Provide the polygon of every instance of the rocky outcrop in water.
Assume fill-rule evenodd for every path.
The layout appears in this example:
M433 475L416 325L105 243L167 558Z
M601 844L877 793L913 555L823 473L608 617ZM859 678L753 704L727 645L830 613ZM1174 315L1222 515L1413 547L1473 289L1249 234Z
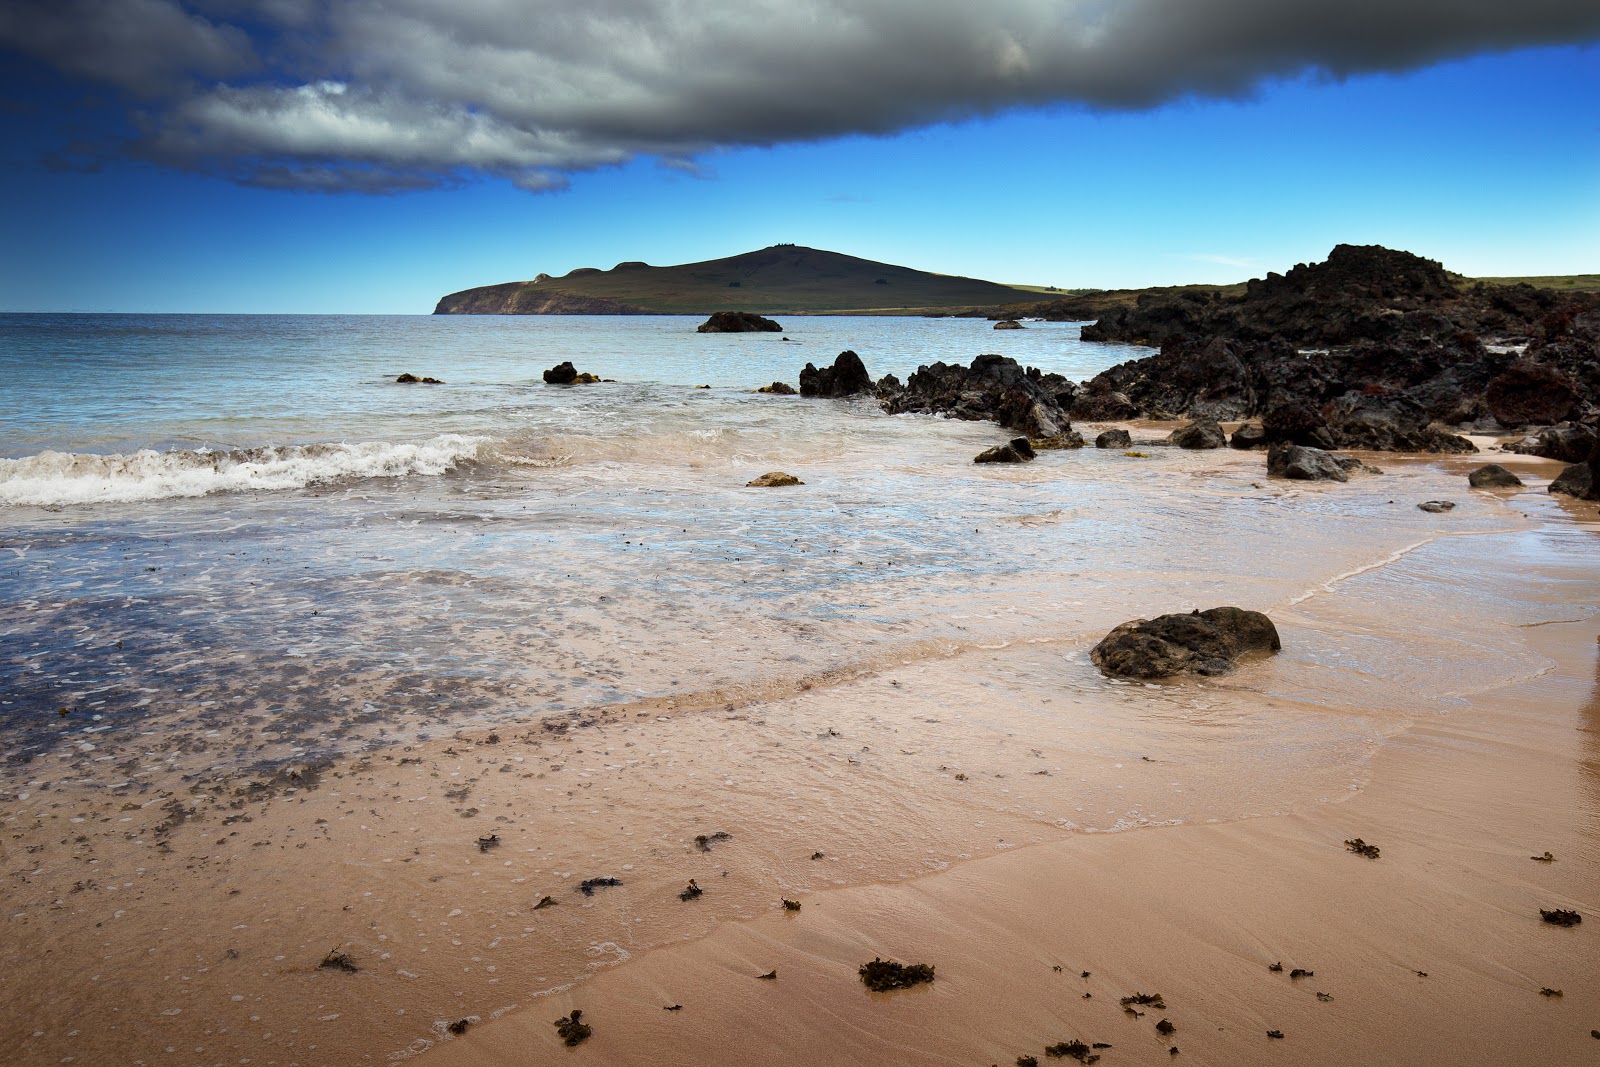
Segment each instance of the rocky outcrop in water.
M586 384L597 383L601 381L598 376L588 372L578 372L569 360L543 372L543 380L548 384L566 385L571 384Z
M1100 433L1095 439L1095 447L1099 449L1131 449L1133 444L1131 436L1127 430L1119 428L1115 428Z
M394 380L398 384L446 384L441 380L433 377L427 376L420 377L410 373L402 373Z
M696 329L698 333L782 332L782 326L772 319L748 312L722 311L713 314Z
M993 329L998 330L1018 330L1026 328L1020 322L1011 319L999 320L994 324Z
M974 457L974 464L1005 463L1025 463L1037 457L1027 438L1019 437L1004 444L989 448Z
M1547 428L1529 436L1511 446L1508 450L1520 454L1532 455L1561 461L1568 464L1584 462L1596 441L1596 433L1585 425L1565 424Z
M1012 432L1026 435L1038 447L1079 447L1084 442L1071 426L1069 410L1077 387L1061 375L1041 373L1037 368L1025 368L1009 357L990 354L976 356L970 367L939 362L919 367L900 388L880 390L884 410L890 413L928 413L972 421L993 421Z
M795 476L782 471L775 471L765 473L746 483L746 487L784 487L804 485L805 483Z
M808 362L799 375L800 395L808 397L841 398L867 393L876 393L877 389L858 355L852 349L841 352L830 367L820 369Z
M1133 308L1114 309L1083 334L1087 339L1160 343L1161 353L1113 367L1084 385L1072 413L1086 419L1174 416L1213 419L1264 418L1267 438L1317 447L1449 452L1473 450L1451 427L1513 428L1557 422L1593 408L1600 398L1600 294L1562 294L1523 286L1461 286L1436 262L1382 248L1340 245L1325 262L1250 282L1244 295L1232 297L1191 293L1143 300ZM1508 343L1484 344L1485 336L1528 345L1520 355Z
M1271 620L1262 613L1236 607L1220 607L1186 614L1171 614L1148 620L1135 620L1116 627L1090 652L1091 661L1107 676L1140 679L1162 678L1182 674L1218 675L1229 672L1240 656L1251 651L1275 652L1281 648L1281 640Z
M776 381L769 385L757 388L756 392L761 393L783 395L795 395L798 391L793 387L784 382Z

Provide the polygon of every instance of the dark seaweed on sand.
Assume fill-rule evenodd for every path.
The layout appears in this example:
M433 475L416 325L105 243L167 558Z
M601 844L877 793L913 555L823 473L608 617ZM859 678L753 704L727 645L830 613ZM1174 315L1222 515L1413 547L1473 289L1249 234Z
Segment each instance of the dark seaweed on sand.
M1176 1031L1176 1026L1163 1017L1155 1026L1156 1031L1164 1036L1172 1034Z
M858 972L864 984L873 991L889 991L934 981L934 966L922 963L907 965L875 958L872 962L861 965Z
M1290 971L1290 979L1296 979L1314 976L1314 971L1302 968L1296 968Z
M697 898L703 894L703 889L699 887L696 881L691 879L686 887L679 895L681 901L688 901Z
M732 835L725 832L719 831L709 835L705 834L697 835L694 840L697 847L702 851L710 851L711 845L719 842L731 840Z
M1100 1057L1091 1054L1089 1045L1081 1041L1075 1039L1046 1047L1045 1052L1047 1056L1058 1058L1071 1058L1087 1064L1097 1062Z
M1166 1007L1161 994L1145 994L1139 991L1134 994L1120 999L1120 1003L1125 1009L1134 1005L1143 1006L1151 1006L1164 1011Z
M336 950L331 950L318 965L320 969L338 970L347 973L357 973L360 969L351 957L347 954Z
M1544 922L1560 926L1569 927L1581 924L1582 918L1577 911L1560 909L1550 910L1540 909L1541 918Z
M592 1035L592 1029L589 1024L581 1022L582 1010L574 1009L569 1015L558 1019L552 1024L558 1029L558 1034L568 1047L575 1046Z
M1348 850L1364 857L1375 860L1380 858L1380 850L1378 846L1369 844L1360 838L1346 839L1344 843Z
M471 1024L471 1018L462 1018L448 1024L446 1028L450 1034L459 1036L465 1032Z
M800 902L789 898L781 898L783 908L787 911L794 912L798 912L802 906Z
M577 888L586 896L592 896L595 888L619 886L623 884L620 879L613 877L598 877L584 880Z
M1038 1067L1038 1061L1036 1057L1030 1055L1018 1056L1016 1062L1017 1067Z

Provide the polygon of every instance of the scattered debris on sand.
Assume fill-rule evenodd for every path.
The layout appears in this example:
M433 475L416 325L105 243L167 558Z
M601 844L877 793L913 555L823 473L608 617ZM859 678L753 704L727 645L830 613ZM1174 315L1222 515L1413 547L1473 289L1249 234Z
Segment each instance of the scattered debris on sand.
M873 991L882 992L911 987L923 983L931 983L934 979L934 966L924 963L905 965L876 958L871 962L861 965L858 972L864 984Z
M699 834L694 839L695 846L702 852L710 851L711 845L732 839L732 835L721 830L711 834Z
M1047 1056L1055 1058L1071 1058L1087 1064L1095 1063L1101 1058L1097 1055L1092 1054L1089 1045L1079 1040L1074 1039L1062 1042L1046 1047L1045 1052Z
M1580 924L1582 920L1581 914L1573 910L1558 909L1552 910L1540 909L1541 919L1547 923L1564 927L1570 927Z
M569 1015L558 1019L553 1024L556 1028L560 1037L569 1048L577 1045L591 1036L592 1030L590 1025L581 1021L582 1011L574 1008Z

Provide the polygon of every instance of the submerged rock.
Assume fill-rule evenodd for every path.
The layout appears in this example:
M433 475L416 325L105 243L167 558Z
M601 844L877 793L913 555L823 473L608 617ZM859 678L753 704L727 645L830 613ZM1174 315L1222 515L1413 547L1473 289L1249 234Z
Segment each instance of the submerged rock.
M1282 645L1273 622L1260 612L1234 607L1220 607L1186 614L1171 614L1148 620L1135 620L1116 627L1090 653L1092 662L1107 676L1146 679L1186 674L1216 675L1229 672L1240 655L1252 651L1278 651Z
M421 377L408 373L403 373L394 380L399 384L447 384L437 378L429 377Z
M1440 514L1453 510L1456 506L1453 501L1443 500L1430 500L1417 504L1418 509L1426 513Z
M782 326L774 320L753 313L732 311L721 311L713 314L696 329L698 333L782 332Z
M867 393L875 393L877 389L858 355L853 350L845 350L838 355L831 367L820 369L808 362L799 374L800 395L808 397L841 398Z
M775 471L766 473L747 483L745 487L782 487L804 485L805 483L793 475L779 471Z
M1498 464L1488 464L1471 472L1468 477L1469 485L1474 488L1509 488L1520 487L1525 485L1517 475Z
M989 448L975 457L974 462L978 464L995 463L1021 463L1030 461L1035 458L1035 452L1027 438L1019 437L1004 444Z
M1015 320L1001 320L994 324L993 329L998 330L1013 330L1026 329L1021 323Z
M1130 449L1133 443L1128 430L1117 428L1102 432L1095 439L1095 447L1101 449Z
M761 387L754 391L758 393L782 395L797 395L797 390L783 381L775 381L769 385Z

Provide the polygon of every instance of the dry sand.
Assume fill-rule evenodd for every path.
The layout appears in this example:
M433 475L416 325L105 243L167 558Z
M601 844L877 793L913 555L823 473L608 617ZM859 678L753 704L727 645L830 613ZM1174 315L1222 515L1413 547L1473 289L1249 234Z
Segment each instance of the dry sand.
M1285 652L1220 679L1147 686L1106 683L1083 654L1121 609L1087 605L1072 628L1000 648L927 641L837 674L572 714L568 719L371 752L249 790L168 781L105 789L66 773L94 756L66 749L0 803L8 933L0 965L0 1038L15 1064L348 1064L424 1056L423 1063L1010 1064L1057 1041L1109 1042L1101 1062L1235 1064L1600 1063L1600 731L1596 670L1593 506L1566 509L1533 491L1491 523L1439 519L1357 568L1258 598L1284 630ZM855 969L875 956L935 965L935 983L886 995L866 992ZM575 1050L562 1048L551 1021L576 1007L595 1034ZM1588 921L1568 930L1540 922L1540 908L1576 908ZM1160 992L1167 1009L1127 1014L1119 997ZM1377 861L1347 851L1352 836L1381 846ZM604 875L623 883L584 896L577 883ZM1313 575L1316 547L1261 545L1262 552L1304 552ZM355 973L318 966L331 952L347 955ZM677 899L691 877L705 896Z

